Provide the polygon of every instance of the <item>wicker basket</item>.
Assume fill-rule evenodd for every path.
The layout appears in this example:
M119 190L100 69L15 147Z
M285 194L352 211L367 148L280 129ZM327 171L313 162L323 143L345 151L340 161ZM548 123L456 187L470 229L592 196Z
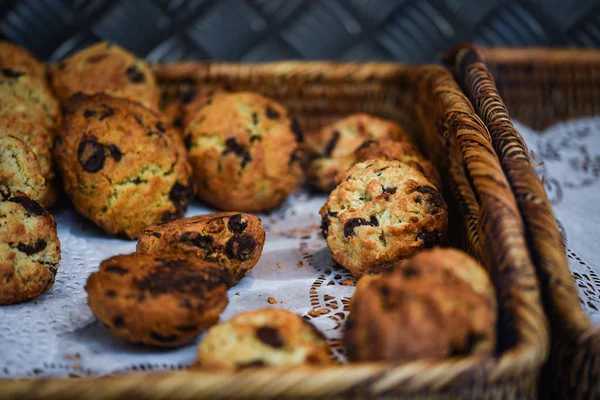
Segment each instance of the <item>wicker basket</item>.
M442 173L453 225L463 246L480 258L492 276L499 298L498 350L495 356L486 358L468 357L436 361L423 361L402 365L370 363L320 368L264 369L217 373L193 371L147 375L136 374L102 378L26 380L0 382L0 398L151 398L314 397L337 398L396 395L402 398L433 398L438 399L465 398L533 398L537 396L539 372L549 350L549 335L534 268L527 246L524 227L515 197L493 148L490 133L448 71L438 66L409 67L396 64L345 64L285 62L261 65L209 63L185 63L154 67L163 88L169 92L177 91L182 82L199 81L208 87L221 86L261 92L285 103L307 131L348 113L363 111L394 119L413 127L418 140L429 157L435 160Z
M551 206L542 184L531 167L527 149L513 125L491 75L483 61L489 58L498 76L498 87L505 91L508 106L521 121L532 126L543 127L557 120L596 114L600 114L600 51L481 49L466 45L457 48L446 55L446 62L453 67L456 76L473 103L478 114L488 126L494 146L499 156L506 175L514 191L526 226L528 242L542 287L542 294L552 333L551 354L543 373L542 398L586 399L600 398L600 329L594 327L581 309L577 292L569 270L564 248ZM545 101L538 97L547 92L547 87L553 88L553 98ZM532 79L526 87L520 86L528 76ZM535 80L532 75L533 71L541 73ZM535 108L527 102L537 101Z

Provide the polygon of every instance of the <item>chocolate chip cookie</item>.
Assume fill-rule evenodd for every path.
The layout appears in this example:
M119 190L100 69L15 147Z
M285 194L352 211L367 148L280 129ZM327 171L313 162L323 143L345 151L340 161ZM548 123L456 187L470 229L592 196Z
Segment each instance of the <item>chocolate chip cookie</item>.
M240 369L254 367L285 367L304 364L315 365L328 365L333 363L329 356L329 347L323 335L312 325L295 314L285 310L270 308L238 314L228 321L212 327L207 333L199 347L197 364L200 368L217 369Z
M180 346L194 339L199 333L216 323L228 302L226 291L230 283L228 271L223 267L191 257L180 255L152 254L131 254L114 256L102 262L98 272L91 274L87 282L88 304L93 314L116 336L131 342L163 347L173 347Z
M35 155L27 145L19 139L9 136L0 136L0 182L4 183L12 192L21 192L30 198L39 202L43 197L45 193L45 180L42 175L40 167Z
M353 114L321 129L315 134L307 136L307 146L312 154L313 158L308 168L307 175L310 184L321 191L330 192L336 185L335 179L338 174L342 173L355 162L353 154L357 148L367 140L373 140L388 139L405 142L410 146L411 140L407 132L399 125L391 121L385 120L366 114Z
M60 260L60 244L57 234L56 224L51 214L38 203L20 192L11 192L8 187L0 183L0 301L1 305L23 302L31 299L47 291L53 284Z
M45 71L43 66L36 58L23 48L7 41L0 41L0 68L2 75L27 75L40 82L45 82Z
M385 139L383 140L370 140L366 141L354 152L352 164L370 159L395 160L399 161L415 169L421 173L432 183L438 188L441 188L441 179L437 170L430 161L426 160L416 148L411 143ZM339 183L342 174L339 174L336 183Z
M158 90L154 76L146 63L133 54L118 46L107 42L99 42L75 54L51 67L51 81L56 93L60 100L64 102L71 96L79 92L86 94L104 93L138 102L150 109L158 111Z
M298 185L302 178L298 143L302 138L299 128L288 115L287 110L279 104L256 93L242 92L238 93L218 93L203 107L188 117L189 122L184 130L184 141L188 150L198 190L198 196L206 203L223 210L254 212L269 210L281 204Z
M473 355L482 356L492 355L495 349L496 301L494 289L484 269L472 258L465 253L452 249L436 249L421 252L412 258L379 275L365 275L358 282L351 304L350 322L344 338L349 357L352 361L371 361L406 362L424 358L441 359L448 357Z
M387 263L411 256L420 249L438 244L445 230L447 222L447 207L441 194L420 172L398 161L369 160L352 166L345 174L339 186L335 188L320 211L322 219L322 231L333 256L334 261L351 271L354 276L358 277Z
M55 158L62 175L65 190L70 197L77 211L94 222L109 234L120 234L134 239L147 227L179 218L183 215L194 192L190 166L180 136L167 124L162 122L156 114L148 110L138 103L104 94L90 95L79 94L70 98L65 105L62 128L59 133L55 149Z
M232 275L233 283L237 283L241 279L255 266L261 255L265 239L265 234L259 218L252 215L232 212L221 212L177 220L169 223L148 228L140 235L136 249L138 253L191 253L204 260L215 262L226 267Z

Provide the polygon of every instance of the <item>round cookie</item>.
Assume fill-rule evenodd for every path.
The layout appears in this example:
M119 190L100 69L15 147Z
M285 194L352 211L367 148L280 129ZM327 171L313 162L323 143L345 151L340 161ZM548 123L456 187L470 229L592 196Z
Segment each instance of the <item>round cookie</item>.
M107 42L99 42L73 55L51 67L51 81L57 95L63 104L70 96L80 92L86 94L104 93L138 102L150 109L158 111L158 91L155 78L147 64L133 54L120 47Z
M11 193L7 186L0 184L0 305L16 303L27 301L47 291L53 284L60 260L60 244L57 234L56 224L51 214L38 203L19 192Z
M387 139L382 140L370 140L366 141L354 152L353 163L365 161L369 159L379 159L392 161L397 160L415 169L421 173L432 183L438 188L441 188L441 179L439 173L432 163L426 160L412 144L405 142L400 142ZM336 183L339 183L342 174L339 174Z
M91 274L87 282L88 304L93 314L116 336L131 342L163 347L173 347L180 346L192 340L202 331L218 322L219 316L228 303L227 290L230 283L228 272L225 268L190 257L179 255L156 254L152 255L131 254L114 256L102 262L98 272Z
M421 252L412 259L400 263L393 269L378 275L365 275L359 280L351 302L350 322L344 339L349 358L354 361L406 362L425 358L438 359L454 356L492 356L495 350L497 309L494 289L485 270L472 258L462 251L451 249L436 249Z
M264 366L273 367L285 367L304 364L315 365L328 365L333 363L329 356L329 347L323 335L312 325L297 315L281 309L269 308L238 314L228 321L212 327L205 336L199 347L197 364L200 368L217 369L239 369Z
M45 82L45 71L43 65L33 56L23 48L7 41L0 41L0 70L2 70L2 75L17 75L22 74L27 75L41 82Z
M46 83L27 75L23 75L8 73L0 70L0 116L12 116L27 121L40 123L49 129L53 129L59 118L59 114L60 110L59 105Z
M265 233L261 225L261 220L253 215L231 212L222 212L181 219L146 229L139 237L136 250L139 253L191 253L204 260L215 262L226 267L230 271L234 284L243 278L256 264L260 258L265 240Z
M299 164L299 149L298 142L301 138L301 132L288 116L286 109L279 104L256 93L241 92L232 94L218 93L203 107L189 117L189 122L186 127L184 141L188 150L197 185L198 195L204 202L223 210L254 212L269 210L281 204L298 185L302 178L302 170Z
M62 174L63 184L77 211L111 234L120 234L135 239L146 227L180 218L185 213L189 199L193 194L193 183L190 166L180 136L167 124L162 123L157 115L137 103L103 94L89 96L80 94L70 98L65 105L62 128L59 132L55 148L55 159Z
M29 147L22 140L9 136L0 136L0 182L2 182L9 188L11 192L21 192L32 199L38 202L44 197L46 190L44 177L42 175L40 167L35 155Z
M391 121L385 120L366 114L359 113L351 115L325 127L314 134L307 137L307 146L314 155L307 172L307 177L312 186L322 191L329 192L336 186L335 178L338 174L342 173L354 163L353 152L367 140L375 140L388 139L405 142L407 147L412 143L409 135L401 126Z
M447 222L447 207L440 193L421 173L398 161L369 160L352 166L346 173L340 185L335 188L320 211L322 219L322 231L332 254L334 261L348 269L357 278L364 273L376 270L383 265L412 255L421 248L433 246L439 242L445 230Z

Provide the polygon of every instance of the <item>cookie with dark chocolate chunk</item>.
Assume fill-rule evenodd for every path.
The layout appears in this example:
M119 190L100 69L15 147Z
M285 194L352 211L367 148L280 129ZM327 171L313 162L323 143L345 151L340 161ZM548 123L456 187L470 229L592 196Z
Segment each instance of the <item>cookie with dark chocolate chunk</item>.
M88 295L88 303L94 315L115 335L130 342L162 347L173 347L180 346L192 340L205 329L217 323L220 315L228 303L227 290L231 283L229 271L221 266L201 260L194 256L162 254L135 254L114 256L102 262L99 271L90 275L86 287Z
M325 338L314 326L297 315L286 310L270 308L238 314L228 321L210 328L199 347L198 354L198 366L202 368L215 369L239 369L263 367L285 367L297 365L328 365L333 363L329 356L330 350Z
M31 299L50 289L54 282L60 260L60 244L54 219L39 203L20 192L13 192L5 185L0 183L0 305L23 302Z
M181 137L167 124L161 121L158 115L135 102L103 94L91 95L78 94L67 101L62 125L55 148L55 159L62 174L64 188L78 211L108 233L115 235L120 234L135 239L146 227L182 217L195 190L191 169Z
M177 220L165 224L149 227L139 236L136 251L140 253L185 253L192 254L203 260L215 262L226 267L231 273L234 284L246 275L256 264L261 255L265 239L265 233L261 225L260 219L250 214L231 212L221 212Z

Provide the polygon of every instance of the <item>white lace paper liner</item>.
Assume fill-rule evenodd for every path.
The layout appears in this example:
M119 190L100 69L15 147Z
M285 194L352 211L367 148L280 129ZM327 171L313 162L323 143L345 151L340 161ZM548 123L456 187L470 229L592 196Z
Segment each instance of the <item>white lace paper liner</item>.
M184 368L195 360L198 341L174 350L164 350L129 344L113 336L92 315L87 305L87 297L84 287L89 275L98 269L100 261L113 255L134 252L136 242L110 238L71 210L62 210L55 215L62 247L62 261L53 287L49 292L28 303L0 307L0 377L103 375L135 370L164 370ZM266 307L278 307L290 310L310 320L330 340L334 357L343 360L341 342L342 328L348 313L347 306L354 289L349 272L335 266L319 230L320 220L318 211L325 201L327 196L296 193L280 209L269 215L261 215L267 238L261 259L251 273L229 291L229 303L220 320L227 320L239 312ZM196 202L191 206L186 216L203 214L212 211ZM268 297L274 297L276 304L269 304Z
M535 167L537 174L541 177L553 207L566 246L570 270L579 292L581 306L596 326L600 327L600 245L598 241L600 237L600 117L595 117L559 123L541 132L534 131L521 124L515 124L525 140L537 164L544 163Z

